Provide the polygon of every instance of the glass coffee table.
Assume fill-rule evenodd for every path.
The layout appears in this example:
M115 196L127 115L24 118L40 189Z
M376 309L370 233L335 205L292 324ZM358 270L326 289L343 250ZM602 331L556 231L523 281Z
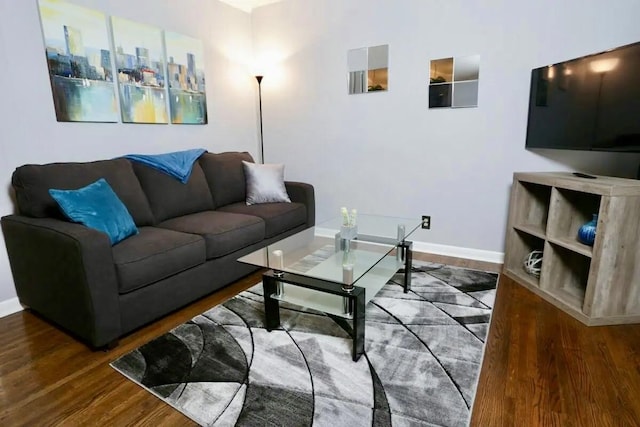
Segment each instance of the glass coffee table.
M237 261L271 269L263 274L265 325L269 332L280 327L279 301L283 301L323 312L340 319L352 338L353 343L352 356L356 362L364 352L365 334L365 306L400 268L404 268L403 282L404 292L409 291L411 283L412 242L406 239L422 225L420 219L413 219L368 215L358 215L356 228L343 226L341 217L324 222L242 257Z

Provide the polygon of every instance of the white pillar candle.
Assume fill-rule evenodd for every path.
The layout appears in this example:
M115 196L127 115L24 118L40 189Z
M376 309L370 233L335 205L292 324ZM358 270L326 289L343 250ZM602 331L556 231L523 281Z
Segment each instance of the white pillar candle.
M399 242L403 241L405 237L405 226L404 224L400 224L397 228L397 238Z
M273 262L271 266L273 269L277 270L282 271L284 267L283 255L283 251L281 250L275 250L272 252L273 258Z
M353 283L353 265L343 265L343 281L345 285L352 285Z

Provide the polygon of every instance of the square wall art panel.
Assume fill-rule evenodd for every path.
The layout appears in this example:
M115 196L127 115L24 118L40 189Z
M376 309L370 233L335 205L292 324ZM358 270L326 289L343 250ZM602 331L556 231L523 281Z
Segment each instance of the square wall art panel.
M167 73L168 77L171 113L171 122L178 124L207 124L207 112L205 82L203 45L201 41L181 34L165 31L165 43L167 55Z
M380 45L349 50L347 54L348 82L348 94L357 94L384 91L389 90L388 81L389 45Z
M57 120L61 122L117 122L118 118L106 16L101 12L56 0L39 0L39 10L45 45L45 49L51 84L55 111Z
M479 54L471 56L454 58L446 58L431 60L430 67L429 92L429 108L449 108L476 107L478 102L479 66L480 58Z
M122 117L122 121L126 123L140 123L163 124L168 123L168 116L166 92L165 64L161 29L151 26L116 17L111 17L115 53L116 67Z

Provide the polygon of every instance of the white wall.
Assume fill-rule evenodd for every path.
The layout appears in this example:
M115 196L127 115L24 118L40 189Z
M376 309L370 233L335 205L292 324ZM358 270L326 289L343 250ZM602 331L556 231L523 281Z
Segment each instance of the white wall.
M251 42L250 15L214 0L183 0L179 1L137 0L72 0L74 4L90 7L106 13L182 33L203 40L204 49L209 124L203 126L191 125L163 125L79 123L58 123L55 117L36 0L23 1L0 0L0 132L0 215L10 214L14 209L9 190L11 174L17 166L27 163L43 163L59 161L84 161L110 158L130 153L156 153L202 147L214 152L233 150L248 150L256 157L257 147L256 84L247 67L247 62L251 57ZM0 304L16 296L3 241L0 239Z
M428 214L432 216L432 230L417 232L415 241L502 253L510 187L513 171L575 170L628 177L635 175L639 156L568 151L528 151L524 149L531 69L640 40L640 2L633 0L596 1L592 0L483 1L451 0L287 0L254 10L252 20L255 52L272 52L280 61L272 75L266 74L263 81L264 135L266 162L285 162L287 178L309 181L316 187L318 221L337 215L340 206L356 207L361 212L412 217ZM479 108L429 110L427 85L430 59L474 55L480 54ZM352 48L389 44L389 91L347 96L347 51Z

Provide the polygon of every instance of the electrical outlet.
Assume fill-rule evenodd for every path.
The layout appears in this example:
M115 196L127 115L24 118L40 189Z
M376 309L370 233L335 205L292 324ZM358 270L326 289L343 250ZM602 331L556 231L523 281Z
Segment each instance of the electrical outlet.
M422 218L422 229L430 229L431 223L431 216L423 215Z

